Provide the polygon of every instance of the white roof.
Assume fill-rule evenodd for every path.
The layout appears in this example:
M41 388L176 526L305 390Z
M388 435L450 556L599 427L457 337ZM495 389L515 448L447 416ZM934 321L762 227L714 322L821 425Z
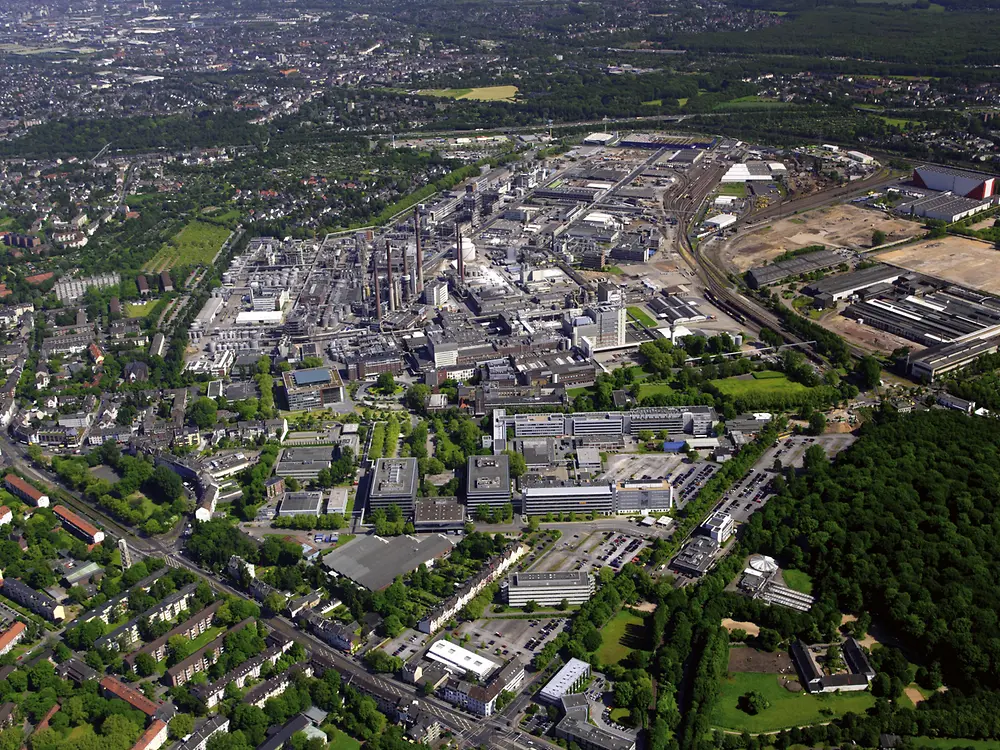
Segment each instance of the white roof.
M737 221L737 216L730 214L725 213L709 218L704 222L708 225L723 228L732 225Z
M268 311L262 312L246 311L238 314L236 320L236 325L277 324L281 323L284 315L283 311Z
M540 697L551 702L557 701L567 694L575 683L582 677L590 672L590 664L572 657L540 691Z
M463 675L467 672L473 672L481 681L498 668L499 664L453 643L444 639L434 642L427 653L427 658L442 664L450 671L459 676Z

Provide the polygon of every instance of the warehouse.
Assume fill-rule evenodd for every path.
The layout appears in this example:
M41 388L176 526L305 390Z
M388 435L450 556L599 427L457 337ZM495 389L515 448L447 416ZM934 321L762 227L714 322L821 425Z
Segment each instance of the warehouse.
M935 165L924 165L916 168L913 174L913 182L916 186L940 192L950 192L956 195L976 199L984 199L995 195L995 177L984 173Z
M787 260L775 262L768 265L752 268L746 273L746 279L749 286L753 289L758 289L768 285L778 283L788 279L826 269L836 266L844 262L844 258L837 253L829 250L819 250L814 252L806 253Z
M895 209L899 214L953 223L990 209L993 205L993 201L988 199L979 199L969 198L947 192L924 196L915 200L900 205Z
M931 382L940 375L966 366L982 355L993 354L1000 350L1000 333L995 329L983 336L929 347L921 352L908 355L908 369L915 379Z
M736 224L737 218L734 214L723 213L705 220L704 224L709 228L715 230L721 230Z
M891 284L906 275L906 271L890 266L879 264L861 270L840 274L811 283L804 288L803 292L827 304L841 301L853 296L859 292L876 285L886 283Z
M656 296L648 303L648 307L656 314L658 318L666 320L671 324L681 324L705 321L709 317L699 310L696 302L676 295Z
M324 565L331 570L372 591L382 590L392 584L396 577L412 572L422 564L433 566L434 561L448 555L454 547L454 538L440 534L410 535L388 538L371 535L360 537L348 544L327 554L323 559Z
M581 604L589 600L595 589L594 577L584 571L561 571L563 572L514 573L509 576L506 582L506 595L508 606L524 607L530 600L541 606L557 606L565 600L570 605Z
M770 162L755 161L733 165L721 178L721 183L742 183L754 181L770 181L787 173L786 167L778 162Z
M462 676L470 672L475 675L478 680L483 681L491 674L498 669L500 665L485 657L468 650L447 640L441 639L433 643L426 653L427 658L441 664L454 674Z

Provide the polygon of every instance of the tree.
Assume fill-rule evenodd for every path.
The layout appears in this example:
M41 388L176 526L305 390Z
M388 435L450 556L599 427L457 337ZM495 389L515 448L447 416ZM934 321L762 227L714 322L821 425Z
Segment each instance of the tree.
M179 713L170 720L169 725L169 734L171 739L178 740L190 735L194 729L194 718L189 714L183 713Z
M813 435L820 435L826 430L827 422L825 415L821 412L817 411L812 413L809 419L809 432Z
M287 604L287 600L285 596L279 592L275 591L268 594L265 598L263 603L266 610L274 614L279 614L283 613Z
M878 360L874 357L870 355L865 355L858 363L855 371L859 377L864 390L869 390L876 387L880 384L881 376L881 366Z
M522 454L509 451L504 451L508 457L510 476L515 479L519 478L525 474L527 470L526 461Z
M150 654L141 651L135 658L134 662L137 673L143 677L151 676L156 670L156 662Z
M770 707L769 701L760 693L756 691L751 691L741 697L739 703L742 710L751 715L756 715Z
M522 609L527 613L533 613L539 608L539 604L534 600L528 600Z
M165 465L160 465L154 469L149 479L144 484L144 489L162 502L171 503L184 495L183 483L179 475Z
M871 240L872 247L876 247L880 246L885 243L887 238L885 232L881 230L875 229L872 234L872 242Z
M383 372L378 377L376 383L376 389L381 393L385 395L391 395L395 393L396 385L394 377L391 372Z
M215 401L206 397L202 397L193 402L188 411L188 417L191 422L200 429L206 429L216 424L218 408Z

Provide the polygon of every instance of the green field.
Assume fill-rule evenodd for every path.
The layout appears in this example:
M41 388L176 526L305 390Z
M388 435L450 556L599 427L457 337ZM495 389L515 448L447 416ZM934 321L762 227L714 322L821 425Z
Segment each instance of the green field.
M725 183L720 185L719 190L718 189L719 195L730 196L734 196L738 198L746 198L746 183Z
M613 708L610 713L610 717L611 721L623 726L628 726L628 720L630 716L630 710L627 708Z
M781 572L787 586L796 591L806 594L811 594L813 589L813 582L811 577L805 572L793 569L786 569Z
M157 300L152 300L142 303L125 303L125 313L128 318L141 318L146 316L157 305Z
M779 682L780 676L775 674L749 673L737 673L723 680L719 699L711 719L712 725L720 728L753 733L768 732L796 726L805 726L829 721L832 716L841 716L849 712L862 713L874 704L874 699L869 692L816 695L803 692L795 693L786 690ZM770 704L769 708L754 716L748 714L739 708L740 698L751 691L756 691L765 697Z
M518 87L511 85L499 86L468 88L436 89L427 89L416 92L421 95L466 100L491 101L513 101L518 92Z
M662 106L662 99L651 100L642 102L643 106Z
M328 734L328 750L359 750L361 744L356 740L348 736L342 731L338 729L333 729L334 735Z
M203 633L191 641L192 653L206 645L222 632L226 629L222 627L210 627Z
M709 381L725 395L735 396L784 393L791 394L807 392L808 388L801 384L788 380L784 375L773 377L746 379L741 379L736 377Z
M784 374L778 371L772 370L760 370L752 373L753 378L760 380L773 379L781 379L785 378Z
M910 740L913 747L925 747L934 748L938 750L946 750L952 748L964 748L971 747L977 750L1000 750L1000 741L996 740L980 740L957 738L945 738L915 737Z
M676 392L669 384L641 384L639 388L638 398L640 401L644 398L651 396L663 394L671 394Z
M596 653L602 664L616 664L627 656L632 650L645 650L648 646L648 636L643 619L630 611L623 609L602 629L603 643Z
M206 265L210 264L230 234L230 229L195 219L188 224L160 249L154 257L145 265L144 270L157 272L177 266L198 265Z
M639 324L646 328L656 328L656 321L640 307L631 306L627 308L628 315Z

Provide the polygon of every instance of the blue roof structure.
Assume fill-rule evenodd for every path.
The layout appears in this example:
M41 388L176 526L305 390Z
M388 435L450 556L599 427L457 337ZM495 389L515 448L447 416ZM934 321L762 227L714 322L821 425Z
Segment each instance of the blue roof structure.
M683 451L686 444L686 442L682 441L665 441L663 444L663 452L678 452Z
M328 382L332 379L328 368L313 368L305 370L294 372L292 376L296 385L300 387L305 386Z

